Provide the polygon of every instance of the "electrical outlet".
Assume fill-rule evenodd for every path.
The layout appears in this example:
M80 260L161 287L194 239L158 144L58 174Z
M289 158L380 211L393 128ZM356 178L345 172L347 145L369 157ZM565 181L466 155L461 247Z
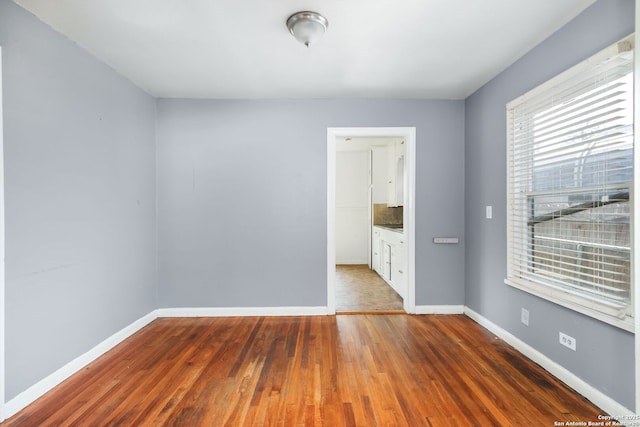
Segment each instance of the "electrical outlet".
M570 348L571 350L576 351L576 342L575 338L572 337L561 332L559 332L559 342L566 347Z
M521 321L524 325L528 326L529 324L529 312L527 309L523 308L521 310Z

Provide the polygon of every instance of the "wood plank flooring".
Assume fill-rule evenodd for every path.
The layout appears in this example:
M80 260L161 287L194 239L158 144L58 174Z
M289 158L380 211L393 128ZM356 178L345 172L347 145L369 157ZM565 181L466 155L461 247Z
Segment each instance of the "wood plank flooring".
M379 426L552 426L558 421L595 421L601 411L513 349L465 316L416 316L400 315L372 315L288 317L159 318L3 424L3 426Z
M399 312L403 311L403 301L399 294L394 291L392 287L385 282L375 271L369 269L368 265L338 265L336 268L336 283L335 290L336 312Z

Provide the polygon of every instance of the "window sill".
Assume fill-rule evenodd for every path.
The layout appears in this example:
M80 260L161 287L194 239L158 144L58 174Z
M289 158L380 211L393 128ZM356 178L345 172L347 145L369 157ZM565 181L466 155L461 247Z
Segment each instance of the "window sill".
M579 294L575 293L559 288L537 284L532 282L514 279L505 279L503 283L580 313L599 320L611 325L633 333L635 332L635 324L633 318L629 316L618 317L621 308L585 297Z

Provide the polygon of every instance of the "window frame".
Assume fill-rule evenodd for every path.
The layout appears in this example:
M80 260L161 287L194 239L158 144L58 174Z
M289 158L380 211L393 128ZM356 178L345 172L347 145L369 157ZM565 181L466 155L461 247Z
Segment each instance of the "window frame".
M521 105L543 94L548 93L555 87L593 68L622 51L634 50L634 34L631 34L576 65L548 80L521 96L506 104L507 133L506 137L507 149L507 276L504 280L505 284L612 325L631 332L635 331L635 322L633 316L635 303L634 254L634 242L633 238L635 218L634 206L634 184L633 180L628 184L630 213L629 217L631 238L630 247L630 306L624 318L618 317L620 309L613 304L585 293L549 283L544 284L517 277L512 264L515 255L513 245L517 238L516 233L523 233L513 229L512 208L515 202L512 179L514 167L511 163L513 158L513 132L509 127L513 122L514 114L513 110L515 106Z

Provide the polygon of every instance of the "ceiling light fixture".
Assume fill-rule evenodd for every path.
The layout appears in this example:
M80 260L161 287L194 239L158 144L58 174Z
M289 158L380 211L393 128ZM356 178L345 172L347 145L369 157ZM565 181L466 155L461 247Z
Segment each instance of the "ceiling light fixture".
M296 39L308 47L312 43L316 42L325 32L328 26L328 20L318 13L309 11L302 11L292 15L287 19L286 24L289 31Z

